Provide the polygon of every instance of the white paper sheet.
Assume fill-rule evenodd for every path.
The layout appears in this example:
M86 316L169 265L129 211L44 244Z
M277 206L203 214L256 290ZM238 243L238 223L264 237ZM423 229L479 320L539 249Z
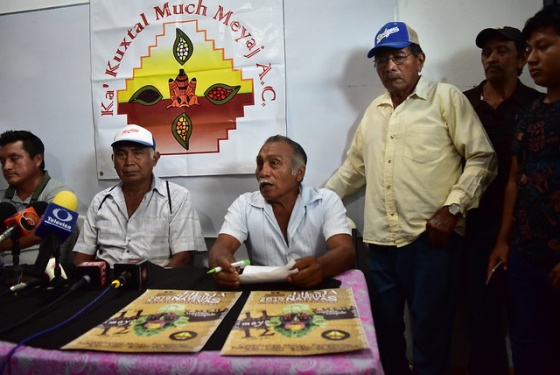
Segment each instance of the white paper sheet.
M279 282L286 281L289 275L299 271L296 269L292 269L295 264L295 260L292 260L284 266L279 267L267 266L261 266L247 265L240 276L240 280L242 284L273 282Z

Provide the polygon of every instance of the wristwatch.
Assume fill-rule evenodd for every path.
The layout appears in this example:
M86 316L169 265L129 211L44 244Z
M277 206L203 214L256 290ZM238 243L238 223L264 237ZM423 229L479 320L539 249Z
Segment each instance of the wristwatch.
M449 212L453 215L457 217L463 217L463 214L460 205L456 204L452 204L448 206Z

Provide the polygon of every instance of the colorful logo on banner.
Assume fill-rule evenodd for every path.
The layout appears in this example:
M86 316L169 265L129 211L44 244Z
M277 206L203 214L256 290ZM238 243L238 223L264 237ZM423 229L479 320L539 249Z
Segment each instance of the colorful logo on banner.
M163 126L169 130L159 136L156 142L160 154L218 152L218 140L227 138L228 131L236 128L236 119L243 116L245 106L254 104L252 80L242 78L241 70L233 68L232 60L223 58L223 53L220 49L196 47L187 33L186 23L180 24L173 23L164 27L166 33L174 29L175 39L172 45L158 46L158 36L155 45L149 48L164 49L158 53L164 55L159 57L148 55L142 57L142 66L133 70L133 77L127 80L127 89L118 92L117 112L128 116L128 121L142 126L153 132ZM161 64L167 65L170 72L175 67L176 76L160 74ZM214 62L203 67L207 72L201 71L199 63L195 62L197 58L203 61ZM196 75L205 76L200 85ZM208 58L211 53L217 54L216 58ZM188 63L192 58L193 64ZM165 48L168 52L165 57Z
M250 143L269 135L285 133L283 42L277 36L282 29L281 18L260 2L251 6L256 9L247 12L246 2L235 1L227 3L227 7L216 2L199 0L195 3L175 3L141 0L132 7L122 0L92 0L92 76L95 126L97 134L98 163L99 177L111 178L112 164L105 160L100 160L101 149L107 150L116 131L127 124L137 124L151 131L156 141L157 149L163 157L159 163L168 163L165 175L251 173L254 169L255 152L239 152L247 147L240 144L226 148L221 147L225 142ZM123 13L129 17L128 25L118 16ZM198 155L196 162L189 163L189 155ZM281 14L282 1L272 1L278 8ZM242 136L232 137L232 132L241 130ZM106 48L111 39L113 49ZM165 156L176 156L166 160Z

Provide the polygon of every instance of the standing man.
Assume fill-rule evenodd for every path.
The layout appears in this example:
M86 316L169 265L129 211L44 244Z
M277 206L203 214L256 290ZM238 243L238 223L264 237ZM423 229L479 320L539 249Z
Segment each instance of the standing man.
M244 194L234 201L229 209L217 239L209 254L209 267L223 267L223 272L214 275L219 285L230 289L239 287L239 277L235 268L230 265L235 261L234 255L241 243L246 242L251 264L266 266L284 266L293 259L298 272L290 275L287 281L301 288L309 288L316 287L327 278L335 276L353 267L355 263L356 256L344 207L339 197L331 191L324 189L316 189L302 184L306 169L307 157L301 145L287 137L278 135L267 138L256 159L256 170L255 174L259 184L259 191Z
M468 215L465 235L468 307L469 359L468 365L469 373L475 375L504 375L509 373L508 357L506 347L506 326L504 318L504 290L499 287L504 285L495 280L486 284L486 275L488 258L495 244L501 220L504 190L508 179L512 153L511 148L513 137L515 115L522 107L544 94L522 84L518 77L521 73L526 61L526 43L519 29L508 26L496 28L487 28L481 31L476 38L476 44L481 50L481 60L486 79L477 86L465 93L478 115L495 149L498 159L498 174L481 199L479 207L470 211Z
M71 189L58 180L50 177L45 167L44 155L45 149L43 142L31 132L23 130L10 130L0 134L0 163L2 167L2 174L9 185L6 190L0 190L0 201L12 203L18 211L22 210L32 203L37 201L50 202L60 191L71 191ZM21 254L20 259L20 264L34 264L38 254L40 238L34 235L29 235L20 239ZM10 252L12 245L12 240L6 240L0 243L0 257L2 262L6 264L12 264L12 256ZM71 248L76 240L77 232L68 238L63 245ZM61 251L61 254L70 254L70 251Z
M560 258L560 3L545 7L526 22L522 34L528 42L527 65L531 76L536 84L546 88L546 96L533 102L519 112L515 127L513 156L504 199L503 219L495 249L491 254L488 266L488 275L500 260L508 271L511 291L511 317L510 326L513 364L516 375L535 374L551 375L560 373Z
M367 55L374 58L376 70L387 92L375 99L365 112L343 164L325 185L344 197L365 186L364 242L369 243L369 276L372 308L382 362L387 375L411 373L406 356L405 326L403 318L404 304L408 303L415 324L413 343L413 367L416 374L443 374L448 372L454 304L460 261L461 238L464 231L464 214L470 209L476 207L483 192L495 176L496 164L494 151L482 126L466 97L455 87L448 84L430 82L420 75L426 57L420 46L417 33L404 22L391 22L382 27L376 35L374 46Z
M128 125L116 133L112 146L114 167L122 182L97 194L93 199L88 211L82 232L74 248L74 262L78 264L98 258L108 262L110 266L117 262L146 259L158 265L173 268L191 264L194 258L193 252L206 250L199 220L188 190L176 184L168 182L156 177L152 172L160 157L156 149L156 144L151 132L137 125Z

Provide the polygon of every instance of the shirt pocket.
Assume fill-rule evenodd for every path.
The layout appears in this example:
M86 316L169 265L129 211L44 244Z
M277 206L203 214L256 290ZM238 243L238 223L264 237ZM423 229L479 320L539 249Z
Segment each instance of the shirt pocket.
M168 218L162 217L150 217L138 220L133 225L137 227L132 232L136 234L131 238L141 243L142 243L144 248L148 251L160 251L169 252L169 222Z
M444 150L449 147L450 140L447 131L441 125L433 124L428 124L426 125L422 125L409 127L405 135L405 138L403 154L405 158L416 163L429 163L441 158L444 153Z

